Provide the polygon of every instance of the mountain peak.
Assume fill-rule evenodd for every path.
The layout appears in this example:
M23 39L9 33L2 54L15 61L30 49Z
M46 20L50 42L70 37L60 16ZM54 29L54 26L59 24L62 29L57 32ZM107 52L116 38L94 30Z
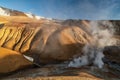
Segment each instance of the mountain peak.
M24 16L35 19L39 20L40 19L47 19L51 20L51 18L47 18L40 16L35 15L31 13L26 13L21 11L15 10L14 10L0 6L0 16Z

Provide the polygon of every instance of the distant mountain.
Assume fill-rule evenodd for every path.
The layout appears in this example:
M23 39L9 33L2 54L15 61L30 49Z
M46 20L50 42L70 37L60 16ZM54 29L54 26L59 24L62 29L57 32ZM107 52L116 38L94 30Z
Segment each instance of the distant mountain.
M19 11L6 8L0 6L0 16L25 16L30 18L39 19L37 20L42 19L46 19L44 18L46 17L44 17L35 15L31 13L26 13ZM45 18L47 19L49 19L50 21L51 18Z

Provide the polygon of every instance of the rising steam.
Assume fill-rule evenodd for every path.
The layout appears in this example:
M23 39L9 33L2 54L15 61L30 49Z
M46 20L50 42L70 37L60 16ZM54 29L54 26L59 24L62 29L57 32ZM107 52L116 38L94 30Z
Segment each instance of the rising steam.
M91 34L93 39L91 43L85 45L83 49L83 53L85 53L80 57L72 59L74 60L70 62L68 66L71 67L80 67L86 65L92 64L100 68L102 68L104 64L102 60L103 56L104 58L103 51L104 47L109 45L113 45L115 41L112 39L112 37L114 33L114 29L112 24L108 21L91 21L90 24L91 25L90 30Z

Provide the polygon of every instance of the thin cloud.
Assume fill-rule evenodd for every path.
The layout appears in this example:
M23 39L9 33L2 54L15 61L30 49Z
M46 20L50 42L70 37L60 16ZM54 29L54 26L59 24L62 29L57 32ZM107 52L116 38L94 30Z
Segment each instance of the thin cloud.
M68 2L68 1L72 1L73 0L61 0L61 2L62 3L58 2L57 4L57 8L54 7L54 5L57 3L55 2L56 0L52 0L54 1L49 4L53 6L50 10L49 6L47 9L48 10L46 10L50 18L52 15L52 17L62 19L66 19L70 18L75 19L83 19L102 20L111 19L116 18L112 15L116 14L116 16L120 16L120 15L117 15L119 14L114 12L114 10L120 5L115 1L117 0L98 0L100 1L96 0L98 1L94 0L77 0L77 3L71 3L69 2L69 5ZM63 3L62 1L64 1L64 5ZM58 0L59 2L60 0Z
M95 4L95 3L89 1L91 0L85 0L85 1L81 3L78 7L78 10L80 10L79 14L81 15L79 16L85 16L83 18L89 19L100 20L106 19L110 19L114 16L111 16L115 13L114 12L113 10L119 5L113 1L110 1L106 0L108 1L103 0L100 2Z

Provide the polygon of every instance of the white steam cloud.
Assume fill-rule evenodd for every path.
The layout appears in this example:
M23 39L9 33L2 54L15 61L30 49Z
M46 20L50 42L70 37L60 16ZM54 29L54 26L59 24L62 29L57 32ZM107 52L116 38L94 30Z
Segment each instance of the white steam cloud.
M108 21L91 21L90 23L91 27L90 29L92 36L93 39L91 43L85 45L84 49L83 47L83 52L84 54L80 57L72 59L74 60L70 62L68 66L71 67L80 67L86 65L92 64L100 68L102 68L104 64L102 60L103 56L104 58L103 51L104 47L109 45L113 45L115 41L112 39L112 37L114 33L114 29L112 24Z

